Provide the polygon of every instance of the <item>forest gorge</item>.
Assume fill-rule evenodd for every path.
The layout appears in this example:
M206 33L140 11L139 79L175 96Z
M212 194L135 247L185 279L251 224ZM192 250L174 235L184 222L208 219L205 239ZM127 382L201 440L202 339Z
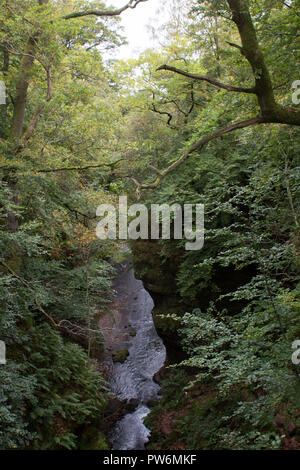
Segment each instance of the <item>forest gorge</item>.
M6 343L7 363L0 366L0 449L111 449L109 433L119 412L102 364L104 334L98 322L111 311L114 293L113 281L125 255L118 240L99 240L96 236L96 207L103 203L117 204L120 195L127 195L131 203L205 204L205 246L199 251L185 251L184 240L138 240L129 242L135 277L141 280L154 301L153 322L167 349L167 362L155 377L161 387L162 398L153 402L145 423L152 433L146 449L213 450L300 449L300 365L292 361L292 344L300 338L300 155L300 98L295 81L300 80L299 44L300 0L169 0L170 19L156 32L160 45L128 60L114 59L114 53L125 41L119 19L125 10L130 15L152 0L130 0L117 10L98 0L0 0L0 80L5 83L5 101L0 104L1 191L0 236L0 340Z

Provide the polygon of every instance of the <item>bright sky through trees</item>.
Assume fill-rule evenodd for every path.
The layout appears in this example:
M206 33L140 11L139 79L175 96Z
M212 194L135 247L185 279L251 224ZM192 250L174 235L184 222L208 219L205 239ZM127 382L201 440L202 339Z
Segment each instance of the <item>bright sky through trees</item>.
M124 28L124 35L127 39L128 45L123 46L113 53L118 57L126 59L128 58L135 57L141 52L157 43L157 42L153 36L150 26L154 28L160 26L167 16L166 12L169 0L151 0L138 6L134 9L125 11L121 16L121 23ZM124 0L112 0L107 4L111 4L116 7L123 6ZM163 8L164 12L160 11L160 15L158 15L158 10L162 10Z

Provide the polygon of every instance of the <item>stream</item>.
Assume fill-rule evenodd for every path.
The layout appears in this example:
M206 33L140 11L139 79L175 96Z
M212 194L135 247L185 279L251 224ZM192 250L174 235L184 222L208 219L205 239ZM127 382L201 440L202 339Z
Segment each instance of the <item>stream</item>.
M143 419L151 411L146 404L151 400L159 398L160 387L153 379L154 374L160 370L164 364L166 357L166 351L163 343L156 331L152 317L153 301L148 292L144 289L142 281L135 279L134 272L126 262L114 283L114 289L116 293L113 303L113 312L109 319L100 322L100 327L108 331L104 333L106 356L106 362L109 372L109 382L113 393L121 400L138 399L138 406L134 412L126 414L115 426L109 436L113 446L113 450L143 450L149 439L150 432L143 423ZM112 350L122 350L127 349L129 354L123 363L112 361Z

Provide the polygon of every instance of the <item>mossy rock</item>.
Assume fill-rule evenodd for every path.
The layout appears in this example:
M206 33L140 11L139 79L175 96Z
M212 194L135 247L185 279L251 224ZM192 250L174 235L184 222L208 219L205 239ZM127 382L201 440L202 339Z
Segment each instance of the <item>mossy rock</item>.
M127 358L129 354L129 351L127 349L123 349L123 350L116 351L112 353L112 356L113 362L117 362L124 363Z
M131 243L131 247L133 255L133 264L136 278L141 279L143 282L146 289L151 292L165 295L172 294L176 288L176 267L173 261L173 257L165 261L161 253L161 248L160 244L152 241L139 240Z
M131 337L135 337L137 333L135 329L132 329L129 333L129 334Z

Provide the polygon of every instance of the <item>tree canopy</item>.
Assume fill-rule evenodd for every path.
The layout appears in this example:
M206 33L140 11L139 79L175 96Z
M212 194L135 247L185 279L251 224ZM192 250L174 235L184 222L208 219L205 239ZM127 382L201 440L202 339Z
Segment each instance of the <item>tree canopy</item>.
M153 315L157 329L166 342L183 353L171 361L163 387L163 398L146 419L152 433L150 449L300 449L299 366L291 360L292 344L299 339L300 248L299 217L300 202L299 141L300 109L294 98L299 76L299 0L169 0L169 18L156 32L160 44L128 60L116 60L112 53L125 42L119 16L126 10L143 9L144 0L132 0L113 10L107 2L80 0L4 0L0 6L0 81L5 83L6 104L0 104L0 171L1 175L0 252L0 287L1 297L0 338L7 345L8 364L0 366L0 449L81 449L88 448L106 449L110 446L103 416L108 412L109 390L99 365L103 356L103 338L97 322L101 316L111 312L115 266L122 258L118 241L96 239L96 207L103 203L117 204L119 195L127 195L133 203L138 196L144 204L205 204L205 241L203 249L193 252L184 251L184 240L136 240L131 247L135 270L155 299ZM169 432L162 422L173 423Z

